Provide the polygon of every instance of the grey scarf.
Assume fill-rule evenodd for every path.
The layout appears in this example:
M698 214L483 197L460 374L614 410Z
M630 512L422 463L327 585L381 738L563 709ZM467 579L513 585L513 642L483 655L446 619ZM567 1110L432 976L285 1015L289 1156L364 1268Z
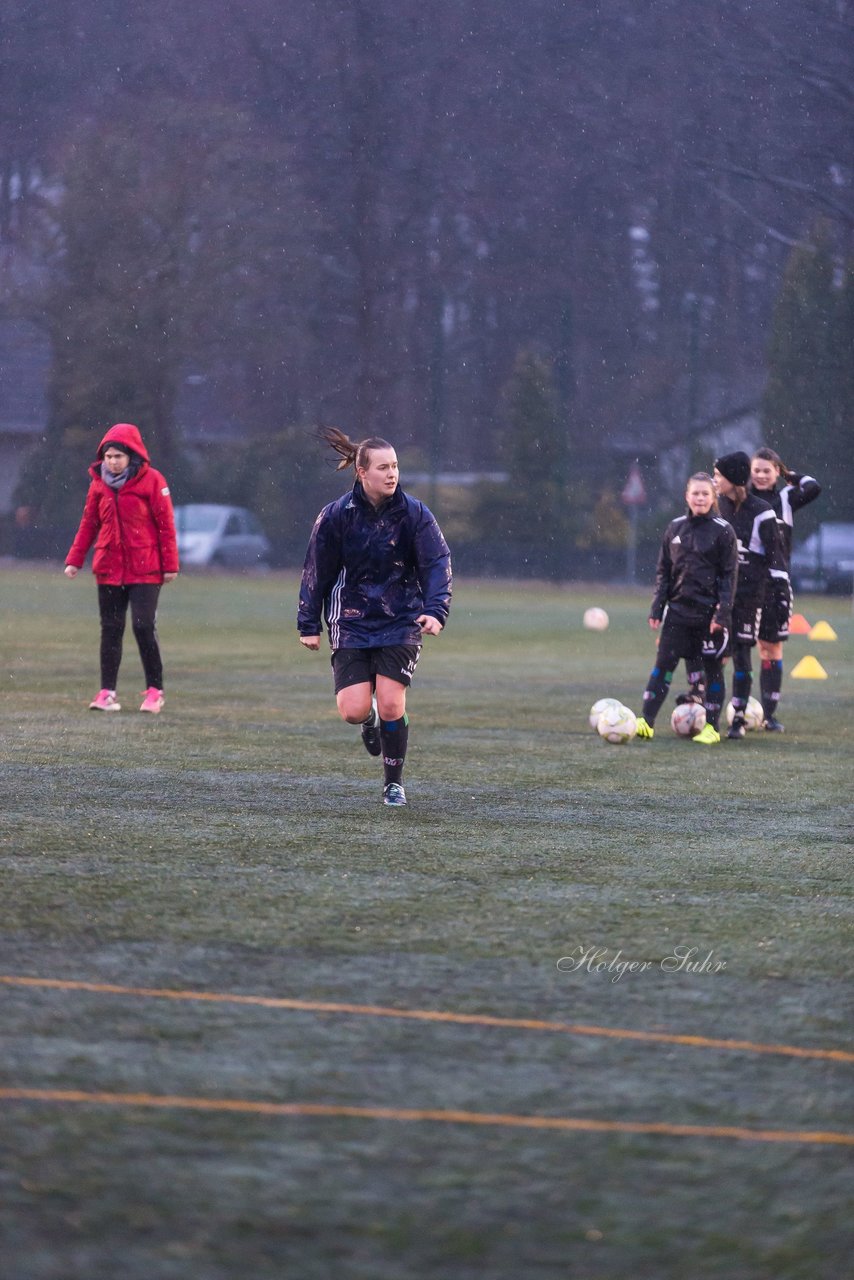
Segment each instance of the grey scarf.
M101 468L101 478L111 489L118 490L122 487L131 476L131 467L129 466L120 473L116 475L112 474L109 470L106 463L102 461Z

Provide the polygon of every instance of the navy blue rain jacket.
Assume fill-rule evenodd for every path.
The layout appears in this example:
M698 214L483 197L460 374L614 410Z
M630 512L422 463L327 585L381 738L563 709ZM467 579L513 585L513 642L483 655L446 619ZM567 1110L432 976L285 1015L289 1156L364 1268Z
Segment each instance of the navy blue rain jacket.
M399 489L376 509L366 498L358 480L352 490L322 509L313 527L302 575L298 616L298 632L305 636L322 634L321 613L325 618L332 649L422 644L423 635L415 619L424 613L434 617L444 626L448 616L452 582L449 548L430 509Z

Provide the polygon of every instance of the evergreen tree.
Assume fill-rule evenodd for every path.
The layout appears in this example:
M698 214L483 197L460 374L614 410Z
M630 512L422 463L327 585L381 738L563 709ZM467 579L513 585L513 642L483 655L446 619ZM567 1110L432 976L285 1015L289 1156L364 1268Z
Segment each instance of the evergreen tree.
M835 372L833 408L829 444L828 471L824 474L828 484L829 504L828 510L839 519L854 520L854 258L847 262L837 297L835 336L833 358Z
M512 375L503 391L505 425L502 433L501 457L509 473L508 485L486 488L480 502L476 521L485 538L506 544L517 571L562 578L571 573L571 551L574 523L569 500L567 478L568 463L566 431L562 422L551 362L526 349L518 354Z
M155 465L166 473L178 491L187 468L175 419L179 384L188 359L205 352L211 365L237 364L243 332L253 318L270 313L269 294L275 288L282 305L294 303L294 231L278 232L299 222L279 148L253 135L240 113L211 109L202 113L165 96L148 102L143 113L134 100L117 103L110 119L84 124L69 149L51 229L56 247L42 314L52 345L46 433L41 446L27 461L16 495L17 504L29 508L42 535L34 548L50 554L64 549L80 513L89 465L102 433L115 421L136 422ZM259 329L282 342L288 326L276 315ZM283 359L283 350L276 350L270 361Z
M850 267L841 285L829 236L819 228L811 245L796 248L791 256L774 313L769 355L769 377L762 408L764 442L775 448L790 467L815 473L825 487L824 508L826 515L839 519L854 516L854 432L852 428L852 365L854 346L854 310Z

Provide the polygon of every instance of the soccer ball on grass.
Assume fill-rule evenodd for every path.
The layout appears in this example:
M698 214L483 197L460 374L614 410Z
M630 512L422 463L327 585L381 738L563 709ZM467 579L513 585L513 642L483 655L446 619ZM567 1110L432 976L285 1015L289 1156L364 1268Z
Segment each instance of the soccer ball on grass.
M620 703L605 707L599 718L597 728L599 735L609 743L618 744L625 744L635 737L637 732L637 723L635 715L631 710Z
M588 719L590 727L596 732L598 729L599 719L603 711L607 708L613 705L620 706L619 700L612 697L605 697L596 701L591 708Z
M671 716L671 727L678 736L694 738L706 726L706 714L705 709L702 705L692 701L688 701L675 707Z

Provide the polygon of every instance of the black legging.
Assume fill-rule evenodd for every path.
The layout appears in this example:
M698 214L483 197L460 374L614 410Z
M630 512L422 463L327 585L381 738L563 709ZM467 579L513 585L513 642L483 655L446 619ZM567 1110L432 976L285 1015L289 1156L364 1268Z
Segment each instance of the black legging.
M98 592L101 626L100 662L101 668L101 688L115 690L122 656L122 644L128 606L130 605L133 632L139 649L147 688L163 689L163 670L156 630L156 612L160 588L159 584L133 584L125 586L99 585Z

